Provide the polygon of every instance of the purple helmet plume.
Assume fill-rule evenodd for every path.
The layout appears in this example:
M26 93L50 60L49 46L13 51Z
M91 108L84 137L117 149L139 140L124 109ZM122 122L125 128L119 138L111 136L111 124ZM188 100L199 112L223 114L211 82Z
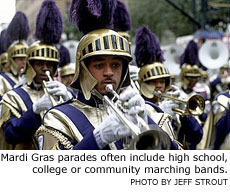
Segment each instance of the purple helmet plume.
M113 15L116 7L117 1L118 0L72 0L69 12L69 21L77 25L80 32L84 34L86 34L91 31L99 29L105 29L103 28L112 29L113 27Z
M60 67L62 67L70 63L70 55L69 51L65 46L61 44L59 49L58 50L60 54Z
M184 52L180 57L180 65L182 66L183 64L198 65L198 66L200 65L198 55L198 46L196 42L192 40L188 42L188 44L184 51Z
M36 19L36 26L35 37L41 41L47 44L54 44L59 43L60 39L61 39L62 29L62 21L61 14L58 7L57 6L55 1L53 0L44 0L42 4L39 12Z
M135 52L136 62L138 67L141 67L147 64L151 64L155 62L161 62L161 64L164 60L163 55L163 51L162 51L158 42L155 36L147 26L143 26L138 29L136 33L136 45Z
M113 19L114 21L114 30L117 31L129 31L131 27L131 22L129 14L126 6L123 2L117 1L117 7L116 7Z
M0 40L0 54L1 54L7 51L7 47L8 49L6 42L6 38L7 30L5 29L1 31Z
M18 40L20 41L25 40L27 39L30 32L29 26L28 24L28 20L25 14L19 11L14 15L14 16L7 29L7 33L11 41L9 42L13 43L11 42Z

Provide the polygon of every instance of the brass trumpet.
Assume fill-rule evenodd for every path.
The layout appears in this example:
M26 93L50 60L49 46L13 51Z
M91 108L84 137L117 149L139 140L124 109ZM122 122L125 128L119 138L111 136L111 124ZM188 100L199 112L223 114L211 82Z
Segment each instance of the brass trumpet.
M203 97L201 95L197 94L196 93L191 95L185 100L180 99L166 94L162 93L159 91L154 91L154 95L159 98L163 98L170 99L172 100L186 105L185 108L186 109L173 108L172 110L176 113L183 116L193 115L194 116L198 116L202 114L205 108L205 101Z
M109 84L105 87L106 91L111 93L115 96L114 97L111 101L108 97L108 96L104 95L103 99L105 104L115 112L118 117L123 123L131 132L132 135L131 140L128 137L125 142L128 143L128 149L140 150L155 149L170 149L170 139L168 135L161 129L157 125L153 126L150 127L141 117L137 115L137 120L139 125L135 125L132 121L128 120L125 114L125 105L122 105L119 101L119 96L113 89L113 85ZM112 101L116 98L116 102ZM129 142L127 142L128 139Z
M61 103L64 102L63 98L61 97L60 96L59 101L55 100L55 98L50 94L49 93L47 89L47 87L46 80L45 82L44 79L42 84L44 92L47 93L53 106L57 106L56 105ZM50 73L51 72L47 71L45 73L49 79L49 81L53 81L53 80L50 75Z

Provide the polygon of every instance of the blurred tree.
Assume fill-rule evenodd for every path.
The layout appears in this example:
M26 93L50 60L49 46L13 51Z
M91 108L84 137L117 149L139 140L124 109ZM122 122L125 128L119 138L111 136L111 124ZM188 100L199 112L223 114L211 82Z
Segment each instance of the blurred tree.
M199 25L194 25L194 23L186 17L178 10L171 6L167 1L163 0L160 1L156 0L125 0L128 2L128 6L131 18L132 28L131 32L132 42L134 41L135 32L137 28L144 24L148 25L151 30L156 34L160 42L164 42L164 39L167 39L168 34L175 37L192 34L199 29ZM215 7L208 4L206 16L206 29L219 30L221 29L225 30L227 25L225 24L229 23L228 8L224 7ZM203 15L202 14L202 1L190 0L171 0L185 12L201 23ZM209 0L206 2L225 3L226 5L226 0Z
M76 25L71 24L68 22L67 13L64 18L64 32L66 35L66 39L69 40L80 40L82 36L82 33L79 32L76 26Z
M165 31L169 31L173 32L176 36L180 36L184 35L191 34L191 23L188 18L184 17L179 11L175 9L165 1L149 0L129 0L129 9L131 17L132 25L131 36L133 37L135 34L135 30L139 27L144 24L148 25L151 30L156 34L160 41L164 39L163 35ZM191 4L189 0L185 0L183 1L175 1L179 5L185 10L190 11Z

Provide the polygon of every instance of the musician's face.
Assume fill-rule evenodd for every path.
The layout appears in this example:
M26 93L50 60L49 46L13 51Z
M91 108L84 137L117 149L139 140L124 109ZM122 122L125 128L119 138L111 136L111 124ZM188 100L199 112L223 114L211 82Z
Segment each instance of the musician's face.
M188 87L186 88L190 89L194 89L192 88L195 86L198 81L199 77L188 77L187 75L186 79L188 80Z
M43 79L44 80L47 81L49 80L46 74L44 73L47 71L49 71L52 78L54 74L54 68L56 65L56 63L55 62L39 60L35 60L32 65L34 70L35 70L36 74L35 79L34 77L34 81L38 84L42 84Z
M70 86L73 80L74 76L74 74L72 74L70 75L62 76L61 79L62 83L67 86Z
M229 69L227 68L221 68L220 71L220 76L221 78L225 78L229 76Z
M112 84L115 91L117 89L119 85L121 80L122 70L123 65L121 59L115 56L97 56L99 57L94 57L91 59L89 61L87 65L88 65L88 69L89 71L92 75L98 82L95 88L96 88L96 90L102 94L106 94L105 86L108 84Z
M161 79L156 79L148 81L148 84L154 86L155 86L155 90L158 91L165 92L166 88L166 86L165 79L163 78L159 78Z
M17 72L20 73L22 68L23 70L26 63L26 58L24 57L17 57L15 58L14 59L15 65L16 63L18 67L17 68Z

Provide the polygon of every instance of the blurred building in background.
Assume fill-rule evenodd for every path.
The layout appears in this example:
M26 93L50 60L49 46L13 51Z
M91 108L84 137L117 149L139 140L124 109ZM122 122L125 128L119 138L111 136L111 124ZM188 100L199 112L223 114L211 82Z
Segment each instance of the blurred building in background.
M16 11L20 11L24 12L27 17L28 17L30 29L31 29L31 35L33 35L35 30L35 26L36 17L40 8L41 4L42 4L43 0L16 0ZM70 4L71 0L55 0L60 10L64 21L67 16L68 9Z

